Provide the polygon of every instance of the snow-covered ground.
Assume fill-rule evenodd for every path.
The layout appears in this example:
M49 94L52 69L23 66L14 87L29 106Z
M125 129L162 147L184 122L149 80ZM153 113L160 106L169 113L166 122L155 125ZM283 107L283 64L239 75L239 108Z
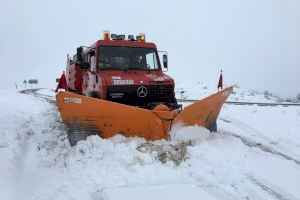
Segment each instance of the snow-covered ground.
M176 93L176 97L179 99L190 99L197 100L207 96L218 91L216 86L209 86L201 82L188 82L186 83L182 83L178 85L177 86L175 91ZM243 90L238 87L240 86L234 85L234 91L230 96L227 101L251 102L268 103L272 103L276 102L281 100L280 99L272 94L266 91L267 92L260 92L252 90ZM225 85L224 89L227 86Z
M23 94L12 90L0 91L0 199L7 200L67 200L152 199L213 199L224 200L241 199L245 200L256 199L293 199L300 199L300 107L273 107L225 105L218 121L219 132L211 134L201 127L185 127L172 132L172 141L162 141L148 142L139 138L125 138L119 135L110 139L102 139L96 136L91 136L85 141L79 142L75 147L71 147L67 141L65 128L54 103L54 94L52 90L43 89L36 92L42 95L30 94ZM181 95L183 89L185 97L199 99L212 93L213 89L196 86L178 86L176 95ZM235 88L235 93L230 100L273 102L277 99L266 99L263 94L245 91ZM184 141L185 136L193 138L192 142Z

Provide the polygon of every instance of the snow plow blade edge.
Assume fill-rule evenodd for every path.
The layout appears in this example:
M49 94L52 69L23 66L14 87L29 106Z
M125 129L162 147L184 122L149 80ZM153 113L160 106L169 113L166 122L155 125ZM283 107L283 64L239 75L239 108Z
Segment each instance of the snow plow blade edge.
M217 131L216 122L217 119L221 109L226 100L233 90L233 87L229 87L219 92L209 96L190 105L185 107L182 112L178 114L178 116L174 119L173 123L173 127L174 126L179 123L184 126L190 126L197 125L205 127L211 131Z

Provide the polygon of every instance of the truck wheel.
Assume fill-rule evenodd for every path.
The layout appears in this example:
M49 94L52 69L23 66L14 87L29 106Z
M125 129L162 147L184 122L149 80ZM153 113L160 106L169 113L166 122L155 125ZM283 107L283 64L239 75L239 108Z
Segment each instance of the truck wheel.
M86 140L87 137L91 135L91 134L86 133L88 132L76 131L69 129L67 134L68 140L71 146L75 146L77 143L78 142L84 140Z

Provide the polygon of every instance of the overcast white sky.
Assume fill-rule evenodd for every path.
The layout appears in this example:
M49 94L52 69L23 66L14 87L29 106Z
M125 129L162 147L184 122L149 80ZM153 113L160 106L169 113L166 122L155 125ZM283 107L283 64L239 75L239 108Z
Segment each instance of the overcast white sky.
M50 1L32 0L23 1L9 0L0 0L0 89L13 88L15 82L19 84L25 79L38 78L42 86L54 86L56 77L60 76L62 70L64 70L67 54L73 55L77 46L91 44L102 37L102 30L109 30L115 33L135 34L146 33L146 39L156 43L159 49L169 51L169 74L178 82L186 82L187 80L207 82L209 85L217 83L220 67L224 70L225 84L238 84L244 88L266 90L285 96L294 96L300 92L300 0L239 0L173 1L143 1L139 0L113 1L87 0L83 1L75 0L71 1L55 0Z

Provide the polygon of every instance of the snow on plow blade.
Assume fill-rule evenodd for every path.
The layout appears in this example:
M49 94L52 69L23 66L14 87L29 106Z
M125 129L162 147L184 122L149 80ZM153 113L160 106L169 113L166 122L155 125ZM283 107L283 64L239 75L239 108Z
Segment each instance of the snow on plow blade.
M144 138L148 140L167 139L172 126L179 123L185 125L199 125L208 128L212 131L222 106L232 91L233 87L229 87L202 100L197 101L193 104L188 106L180 112L179 110L169 110L167 106L163 105L156 106L153 110L149 110L108 101L80 95L69 92L60 92L56 95L57 105L61 115L63 122L73 129L76 129L99 134L103 138L107 138L119 134L130 137L136 136Z

